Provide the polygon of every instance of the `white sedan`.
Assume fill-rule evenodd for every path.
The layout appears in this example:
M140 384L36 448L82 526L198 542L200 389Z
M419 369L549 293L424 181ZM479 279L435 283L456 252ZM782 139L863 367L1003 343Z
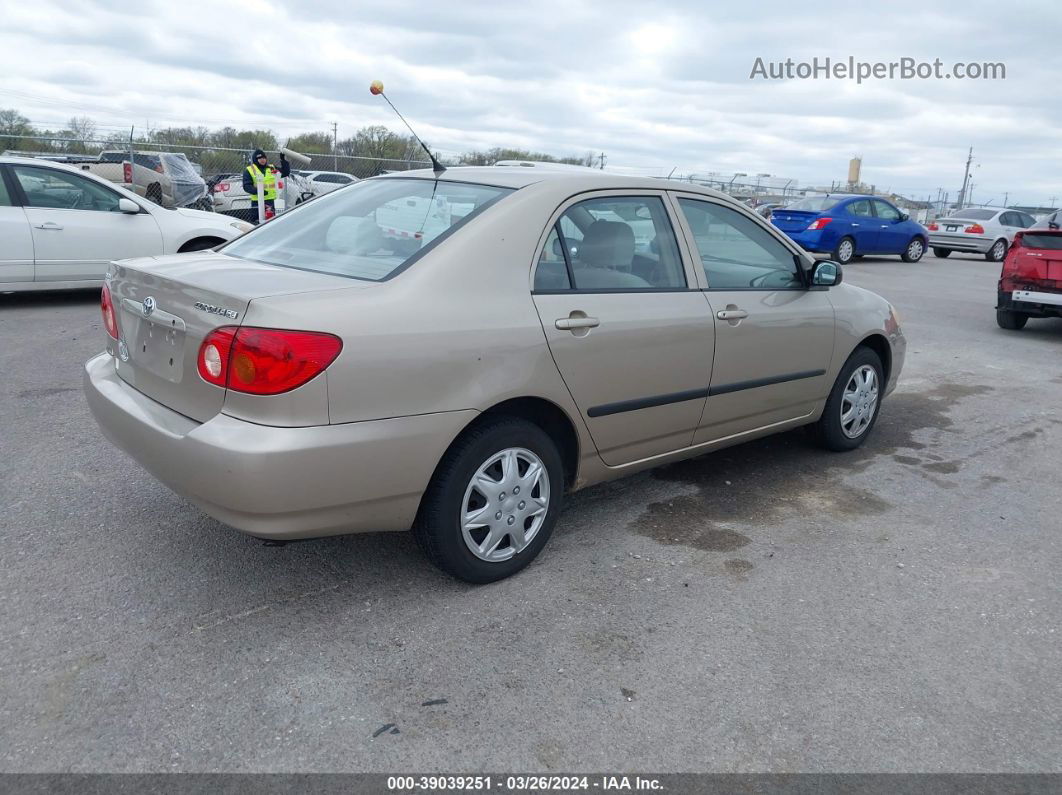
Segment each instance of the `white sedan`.
M341 172L299 170L291 172L310 181L314 195L323 195L359 181L357 177Z
M252 228L250 224L213 213L187 209L167 209L139 197L118 185L62 164L17 157L0 157L0 241L0 292L85 288L101 286L110 261L208 249L234 238Z

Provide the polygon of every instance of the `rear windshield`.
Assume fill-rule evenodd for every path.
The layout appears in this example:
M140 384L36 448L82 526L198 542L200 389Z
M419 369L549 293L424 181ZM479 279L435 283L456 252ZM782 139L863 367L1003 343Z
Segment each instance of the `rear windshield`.
M385 280L431 248L435 242L508 193L513 189L483 185L423 179L387 178L361 181L347 189L330 193L274 220L225 247L226 254L276 265L372 281Z
M821 212L826 211L832 208L840 202L842 198L826 197L808 197L794 203L787 205L783 210L791 210Z
M1054 234L1031 234L1027 233L1022 236L1022 241L1025 246L1033 249L1056 250L1062 250L1062 235Z
M965 209L948 216L949 219L964 220L974 220L979 221L992 219L1000 211L979 209Z

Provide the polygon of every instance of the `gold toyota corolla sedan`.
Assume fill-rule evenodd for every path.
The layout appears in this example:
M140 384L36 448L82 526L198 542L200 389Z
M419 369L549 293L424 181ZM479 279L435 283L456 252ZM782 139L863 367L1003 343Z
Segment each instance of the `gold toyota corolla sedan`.
M469 167L381 176L326 195L211 252L123 261L111 265L101 297L107 349L86 364L85 389L92 410L106 435L167 485L214 517L258 538L291 539L357 532L412 529L432 561L457 577L480 584L509 576L528 564L547 543L568 491L806 424L830 450L850 450L865 441L904 363L905 342L892 307L878 295L842 282L839 265L815 261L756 214L719 192L655 179L613 176L594 171Z

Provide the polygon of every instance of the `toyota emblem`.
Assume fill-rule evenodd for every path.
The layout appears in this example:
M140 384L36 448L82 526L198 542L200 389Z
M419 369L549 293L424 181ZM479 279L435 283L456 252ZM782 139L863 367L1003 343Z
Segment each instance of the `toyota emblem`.
M145 317L151 315L155 310L157 305L156 301L153 297L149 296L143 300L142 307L143 314Z

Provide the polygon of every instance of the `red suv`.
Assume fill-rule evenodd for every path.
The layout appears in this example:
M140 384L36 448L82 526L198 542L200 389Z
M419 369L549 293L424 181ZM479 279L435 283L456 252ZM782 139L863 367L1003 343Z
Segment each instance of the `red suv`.
M1029 229L1017 232L1004 261L998 287L997 322L1001 328L1012 330L1022 329L1029 318L1041 318L1062 315L1062 230L1042 229Z

